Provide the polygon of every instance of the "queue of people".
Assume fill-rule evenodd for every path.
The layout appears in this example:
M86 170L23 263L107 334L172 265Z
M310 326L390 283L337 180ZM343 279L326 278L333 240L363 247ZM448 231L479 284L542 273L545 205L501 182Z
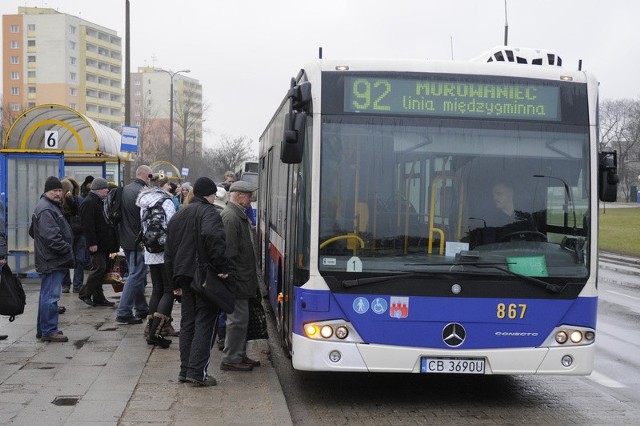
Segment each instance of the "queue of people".
M221 321L219 309L191 289L192 280L202 280L207 268L213 268L221 280L229 280L236 298L234 311L226 317L226 335L220 344L224 357L219 369L230 371L250 371L261 363L246 357L246 341L249 318L248 300L256 296L258 284L251 226L246 210L257 187L251 183L238 180L230 173L218 187L209 177L200 177L192 184L184 183L179 187L165 179L152 184L152 170L148 165L137 167L135 180L121 189L120 222L116 227L105 218L103 206L110 188L105 178L88 176L81 186L70 176L60 180L54 176L47 178L42 195L33 213L29 232L34 240L36 268L41 280L36 337L46 342L67 342L68 338L58 327L58 316L65 309L58 304L62 293L73 290L84 303L92 307L112 307L116 305L105 297L102 287L110 255L123 248L128 268L128 275L115 315L116 323L123 325L141 324L146 320L144 335L148 344L167 349L172 343L168 336L179 337L180 353L179 381L199 386L215 386L217 381L207 372L213 342ZM166 233L161 239L164 245L156 250L149 249L145 237L152 230L148 217L150 209L162 209L158 216ZM0 226L0 268L6 263L7 249L3 214ZM172 326L172 310L176 297L182 302L179 333ZM148 303L145 294L147 272L151 276L152 292ZM74 270L71 281L70 269Z

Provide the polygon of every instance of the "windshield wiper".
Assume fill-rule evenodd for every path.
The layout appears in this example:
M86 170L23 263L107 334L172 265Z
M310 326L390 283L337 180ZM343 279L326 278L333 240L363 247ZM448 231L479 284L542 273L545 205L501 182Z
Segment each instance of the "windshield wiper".
M533 277L520 274L503 267L503 263L485 262L455 262L457 263L417 264L410 264L414 266L418 265L441 266L473 266L479 268L492 268L506 273L515 277L519 278L528 283L544 287L547 290L554 293L560 293L566 288L567 284L563 286L547 282ZM418 272L411 272L392 275L364 278L349 280L342 280L342 287L349 288L380 283L396 279L409 278L419 278L429 276L449 274L457 274L472 275L472 271L448 271Z

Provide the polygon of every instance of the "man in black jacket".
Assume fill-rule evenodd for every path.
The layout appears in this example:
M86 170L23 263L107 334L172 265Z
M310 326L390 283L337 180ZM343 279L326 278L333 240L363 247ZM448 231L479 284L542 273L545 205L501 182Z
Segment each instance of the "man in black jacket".
M214 182L206 177L200 177L193 186L194 197L187 206L179 210L169 222L165 247L165 264L175 286L182 289L180 336L180 366L179 381L189 382L196 386L216 386L216 380L207 374L216 318L218 309L192 291L190 285L195 276L204 276L202 270L195 274L196 269L210 265L222 280L227 278L228 264L225 254L226 247L224 228L219 213L213 205L217 188ZM206 258L196 260L198 243L204 247L199 251L206 254Z
M85 284L80 288L79 297L82 301L90 306L97 306L112 307L116 303L108 301L104 295L102 288L104 276L107 270L107 259L110 253L119 251L119 245L115 229L105 221L103 211L103 201L109 191L107 181L103 178L99 177L94 179L90 191L80 206L79 212L81 218L82 230L91 259L90 271Z
M124 287L116 314L116 323L121 324L141 324L149 313L149 307L144 293L147 269L144 260L143 248L138 238L141 228L140 208L136 204L139 193L144 187L148 186L152 176L152 169L146 165L140 165L136 171L136 179L123 188L121 204L122 220L119 225L119 230L120 245L124 250L129 270L127 282ZM136 311L134 316L133 309Z

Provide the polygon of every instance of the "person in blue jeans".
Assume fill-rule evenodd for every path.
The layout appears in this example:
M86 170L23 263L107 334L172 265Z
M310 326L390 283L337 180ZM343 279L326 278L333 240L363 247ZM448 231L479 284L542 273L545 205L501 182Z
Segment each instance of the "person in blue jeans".
M62 282L68 269L74 266L73 244L73 236L71 228L63 213L61 206L63 188L59 178L50 175L45 182L44 192L40 198L33 213L29 233L34 240L35 267L41 278L40 294L37 321L37 332L36 337L46 342L67 342L68 338L58 328L58 304L61 294Z
M152 177L152 169L146 165L142 165L137 168L135 180L123 188L121 206L122 219L118 229L120 244L124 251L128 265L129 273L116 313L116 323L126 325L141 324L149 313L149 307L144 293L146 284L147 267L144 261L144 250L138 238L141 228L140 208L137 204L137 198L142 189L148 186Z

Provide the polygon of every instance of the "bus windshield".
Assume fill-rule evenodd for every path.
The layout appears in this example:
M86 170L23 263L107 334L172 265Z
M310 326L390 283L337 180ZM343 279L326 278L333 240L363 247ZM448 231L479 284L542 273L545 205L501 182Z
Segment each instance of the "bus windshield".
M322 124L319 247L319 268L321 273L350 272L385 274L412 271L446 271L466 261L498 265L523 275L542 277L572 277L585 279L588 275L589 224L589 127L584 125L538 122L437 118L389 117L377 115L335 115L323 115ZM490 272L500 273L500 268Z

